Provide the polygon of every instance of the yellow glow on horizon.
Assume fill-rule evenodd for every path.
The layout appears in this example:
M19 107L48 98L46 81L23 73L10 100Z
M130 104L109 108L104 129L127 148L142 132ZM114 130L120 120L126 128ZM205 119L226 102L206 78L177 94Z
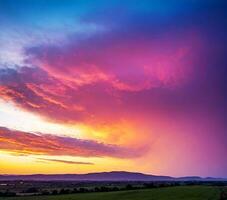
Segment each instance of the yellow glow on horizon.
M130 170L132 164L130 160L119 159L115 158L99 157L84 158L80 157L60 156L35 156L31 155L25 156L14 155L9 152L0 151L0 174L35 174L39 173L48 174L73 173L87 173L92 172L115 171L121 171L122 169L126 169ZM57 159L70 161L83 162L90 162L94 165L72 164L67 164L58 162L46 161L40 161L39 158L52 159Z

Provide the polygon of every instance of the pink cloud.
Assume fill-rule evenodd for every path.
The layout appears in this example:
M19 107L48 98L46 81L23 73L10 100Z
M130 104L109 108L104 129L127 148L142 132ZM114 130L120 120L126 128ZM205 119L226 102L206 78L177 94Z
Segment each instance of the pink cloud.
M139 34L133 34L105 33L101 35L95 35L85 40L78 41L76 38L71 37L69 42L61 45L43 46L34 47L27 50L27 53L30 57L29 62L42 68L47 71L49 75L61 80L65 83L75 87L102 82L108 84L116 90L129 91L139 91L159 87L171 87L182 84L189 79L193 70L193 62L197 57L196 53L201 46L200 35L192 31L185 31L183 36L170 31L154 39L143 33Z

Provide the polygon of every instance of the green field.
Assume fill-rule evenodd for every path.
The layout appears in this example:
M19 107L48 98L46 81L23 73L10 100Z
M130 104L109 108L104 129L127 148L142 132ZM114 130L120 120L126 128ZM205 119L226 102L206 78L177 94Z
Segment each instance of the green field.
M2 200L39 200L220 200L220 188L216 187L206 186L179 186L177 187L172 187L152 189L134 190L129 191L109 192L95 193L77 194L61 195L51 196L53 195L47 196L43 196L21 197L16 197L0 198Z

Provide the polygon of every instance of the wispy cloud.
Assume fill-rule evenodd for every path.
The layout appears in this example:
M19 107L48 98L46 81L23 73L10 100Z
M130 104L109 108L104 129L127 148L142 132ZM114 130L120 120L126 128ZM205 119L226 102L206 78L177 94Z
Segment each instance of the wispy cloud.
M83 165L94 165L94 163L90 162L86 162L72 161L65 160L55 159L40 158L38 158L35 160L42 161L53 162L57 162L67 164Z

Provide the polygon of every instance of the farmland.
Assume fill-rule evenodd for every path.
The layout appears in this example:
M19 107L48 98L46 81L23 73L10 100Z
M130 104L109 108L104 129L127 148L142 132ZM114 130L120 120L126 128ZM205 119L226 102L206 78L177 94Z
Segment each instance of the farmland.
M105 200L222 200L221 193L224 187L212 186L205 186L202 185L198 186L183 186L171 187L157 188L149 189L129 190L125 191L107 192L80 193L76 194L54 195L49 195L47 196L43 195L39 196L17 197L10 197L0 198L0 200L57 200L100 200L98 199Z

